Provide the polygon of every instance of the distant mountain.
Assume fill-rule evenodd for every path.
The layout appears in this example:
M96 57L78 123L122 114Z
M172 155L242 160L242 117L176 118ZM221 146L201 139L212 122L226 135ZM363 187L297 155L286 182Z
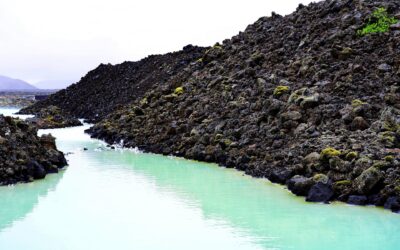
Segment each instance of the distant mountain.
M9 90L37 90L37 88L26 82L18 79L14 79L4 76L0 76L0 91Z

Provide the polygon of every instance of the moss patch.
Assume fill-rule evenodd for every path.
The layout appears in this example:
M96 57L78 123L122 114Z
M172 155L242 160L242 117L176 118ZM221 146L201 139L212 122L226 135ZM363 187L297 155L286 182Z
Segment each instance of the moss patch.
M367 104L367 103L360 100L360 99L356 99L352 101L352 105L353 107L357 107Z
M358 153L353 151L350 152L346 154L346 158L347 160L351 160L357 158L358 157Z
M174 94L179 95L183 94L184 92L184 91L183 87L178 87L174 90Z
M325 174L315 174L312 178L313 181L316 182L320 182L325 184L328 183L329 179Z
M140 99L140 105L142 105L143 106L148 104L148 100L145 96L141 101Z
M394 156L390 155L388 155L384 157L384 160L388 162L390 162L394 161L395 157L394 159Z
M321 155L320 153L322 159L329 159L336 156L340 156L341 155L341 151L335 149L331 147L328 147L321 151Z
M280 96L287 92L289 92L290 88L287 86L277 86L274 90L273 95L276 96Z

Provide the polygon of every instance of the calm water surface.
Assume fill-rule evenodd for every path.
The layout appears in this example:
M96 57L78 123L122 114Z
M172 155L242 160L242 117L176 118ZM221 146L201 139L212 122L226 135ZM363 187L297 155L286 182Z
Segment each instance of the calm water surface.
M69 167L57 174L48 175L44 180L0 188L0 250L45 250L136 249L140 250L155 249L315 249L400 249L400 215L372 207L358 207L337 203L329 205L305 203L303 199L292 195L286 190L265 180L251 178L238 171L221 168L215 165L156 155L139 153L132 150L108 150L102 142L91 139L82 132L89 126L42 131L40 133L51 133L57 137L58 147L68 154ZM15 111L1 109L0 113L11 113Z

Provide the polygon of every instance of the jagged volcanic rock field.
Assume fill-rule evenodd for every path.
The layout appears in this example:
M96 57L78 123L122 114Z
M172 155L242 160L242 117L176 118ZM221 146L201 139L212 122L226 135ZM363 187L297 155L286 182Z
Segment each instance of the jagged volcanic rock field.
M374 11L383 7L394 20L400 19L400 3L396 1L329 0L300 7L293 13L284 17L273 13L271 17L263 17L236 36L206 50L200 55L193 56L188 64L154 84L142 80L152 76L153 64L146 77L135 71L118 70L123 66L102 66L91 72L79 83L26 110L32 112L37 108L51 104L69 110L72 114L94 120L99 113L99 107L105 111L98 117L108 115L88 131L93 137L103 139L110 143L122 143L127 147L136 147L149 152L181 156L191 159L217 163L223 166L236 168L256 177L265 177L274 182L285 184L295 194L305 196L308 201L326 202L337 200L359 205L372 204L398 211L400 207L400 47L400 24L393 24L388 32L364 35L359 33L370 21ZM81 101L93 96L98 99L103 98L96 86L104 86L104 81L117 90L122 82L130 83L129 88L138 93L128 106L116 106L120 99L119 95L105 95L104 104L111 103L112 108ZM126 76L132 81L124 81Z
M49 173L56 173L61 168L67 165L67 163L63 153L57 150L55 143L55 138L50 135L37 136L37 128L21 120L0 115L0 185L4 185L13 184L19 182L29 182L35 179L42 179Z
M188 45L180 51L163 55L153 55L137 62L125 62L119 65L103 64L91 71L77 83L72 85L66 89L60 91L46 99L20 111L21 114L39 114L42 109L51 106L56 106L73 115L78 118L84 118L90 122L98 121L121 105L129 104L137 98L139 98L148 90L152 89L155 85L165 83L171 76L180 72L191 62L200 58L205 49L200 47Z

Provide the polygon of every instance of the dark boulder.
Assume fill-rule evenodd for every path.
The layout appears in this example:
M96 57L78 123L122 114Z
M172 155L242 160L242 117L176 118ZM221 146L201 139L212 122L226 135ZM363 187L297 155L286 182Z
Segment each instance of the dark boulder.
M55 138L50 135L45 135L38 137L37 132L37 128L21 120L0 115L0 185L4 185L13 184L19 182L28 182L37 179L43 179L49 173L57 173L58 169L68 165L63 153L57 150L55 142Z
M289 190L293 193L300 196L306 196L308 193L311 187L314 183L314 182L312 179L297 175L288 180L286 184L287 185Z
M382 178L382 173L378 169L374 167L371 167L361 173L361 175L356 178L353 183L357 191L361 194L369 194Z
M330 185L319 182L317 183L311 187L306 198L306 201L315 202L322 202L326 203L327 202L333 197L334 193Z
M395 212L399 212L400 210L400 198L395 196L392 196L388 198L384 205L385 208L388 209L389 209Z
M36 161L32 161L26 166L28 167L28 171L30 171L34 179L41 179L45 178L46 174L47 174L43 166L37 162Z
M283 184L291 177L292 171L290 170L284 169L282 170L277 170L273 171L269 177L269 179L270 181L276 183Z
M347 201L347 203L355 205L365 205L367 202L367 197L362 195L350 195Z

